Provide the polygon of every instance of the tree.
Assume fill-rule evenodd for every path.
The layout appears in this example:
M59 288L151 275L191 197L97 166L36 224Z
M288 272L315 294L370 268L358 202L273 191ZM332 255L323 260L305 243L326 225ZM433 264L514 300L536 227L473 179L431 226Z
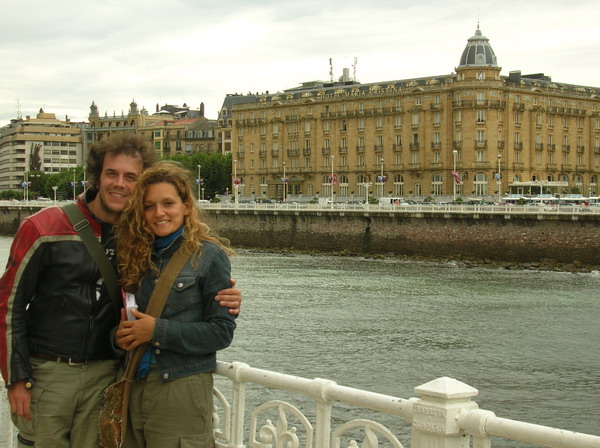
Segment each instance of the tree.
M214 153L210 154L202 153L197 153L192 155L176 155L167 157L168 160L172 160L180 163L192 173L194 179L198 179L198 165L200 165L200 174L204 182L202 187L206 198L211 198L218 194L224 194L228 187L231 191L232 179L232 157L230 153L225 155Z

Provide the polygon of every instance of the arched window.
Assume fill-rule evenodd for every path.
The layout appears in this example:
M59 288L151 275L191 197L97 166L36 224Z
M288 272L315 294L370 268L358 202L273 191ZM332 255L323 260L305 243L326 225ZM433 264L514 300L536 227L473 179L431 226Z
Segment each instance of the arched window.
M342 174L339 178L339 195L342 196L348 196L348 186L349 188L348 181L349 181L347 176Z

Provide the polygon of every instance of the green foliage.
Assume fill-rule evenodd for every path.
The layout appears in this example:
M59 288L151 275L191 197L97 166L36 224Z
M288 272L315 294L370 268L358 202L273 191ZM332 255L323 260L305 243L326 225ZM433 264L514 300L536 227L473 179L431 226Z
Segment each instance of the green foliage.
M457 197L454 202L457 204L463 204L464 201L463 201L462 197Z
M203 185L205 198L214 198L216 194L224 194L227 189L232 190L232 157L230 153L224 155L216 153L209 154L203 153L199 153L191 155L176 155L167 157L166 159L176 161L180 163L188 169L193 175L193 179L198 179L198 165L200 165L200 173L201 177L204 181Z
M2 190L4 191L0 191L0 200L18 200L23 199L23 194L21 191L15 190Z

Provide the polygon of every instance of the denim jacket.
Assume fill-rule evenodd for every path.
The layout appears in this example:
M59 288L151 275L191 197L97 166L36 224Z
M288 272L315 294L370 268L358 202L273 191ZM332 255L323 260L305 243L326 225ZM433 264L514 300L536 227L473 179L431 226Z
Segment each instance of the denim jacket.
M228 308L220 306L214 299L218 291L230 287L230 262L224 251L218 246L210 242L202 242L200 256L196 254L187 261L172 286L161 317L157 319L152 339L150 343L152 352L156 360L160 379L165 382L202 372L214 370L216 366L216 351L228 347L231 343L236 326L235 317L228 312ZM151 270L145 275L135 296L139 311L144 313L157 280L156 275ZM154 260L160 272L163 271L171 257L182 243L183 237L179 238L155 255Z

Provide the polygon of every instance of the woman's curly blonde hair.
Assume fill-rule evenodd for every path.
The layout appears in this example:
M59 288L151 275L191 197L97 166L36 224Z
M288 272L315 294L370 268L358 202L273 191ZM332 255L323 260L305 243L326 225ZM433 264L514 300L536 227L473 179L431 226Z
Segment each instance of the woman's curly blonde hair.
M202 241L210 241L222 247L228 255L232 255L233 251L228 246L227 242L218 237L208 226L200 220L198 210L195 204L191 181L191 173L180 165L173 162L158 162L142 173L137 182L136 188L130 201L123 211L119 220L115 227L115 234L117 245L117 251L118 269L123 289L127 291L133 291L138 288L145 273L150 269L158 275L158 269L152 260L153 247L155 236L145 221L144 212L144 199L148 186L159 183L168 183L174 186L183 203L189 207L189 212L184 218L184 241L182 245L189 254L194 255L200 247Z

